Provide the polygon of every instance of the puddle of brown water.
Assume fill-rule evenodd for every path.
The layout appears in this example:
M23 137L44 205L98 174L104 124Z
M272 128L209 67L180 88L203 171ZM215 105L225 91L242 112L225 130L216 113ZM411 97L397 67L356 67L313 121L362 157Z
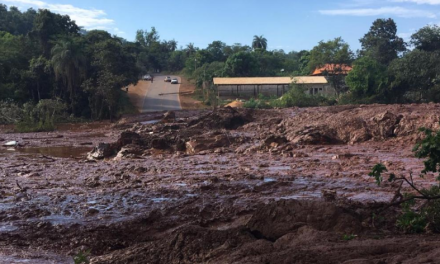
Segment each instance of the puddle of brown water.
M91 147L80 147L64 146L59 147L48 147L26 148L17 148L13 149L9 148L8 149L4 148L0 148L0 154L10 154L15 152L27 154L39 154L47 156L62 158L78 158L82 157L91 150Z

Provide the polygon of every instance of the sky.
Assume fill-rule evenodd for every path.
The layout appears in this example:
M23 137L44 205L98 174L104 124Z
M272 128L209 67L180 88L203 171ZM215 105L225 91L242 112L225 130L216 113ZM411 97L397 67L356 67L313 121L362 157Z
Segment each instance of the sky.
M230 45L237 43L250 46L254 35L263 35L268 41L268 50L281 49L287 52L291 51L310 50L321 40L327 41L341 36L354 51L360 48L359 39L366 33L377 18L393 18L397 25L399 35L406 40L418 29L429 24L440 24L440 0L317 0L313 1L287 0L173 0L127 0L123 1L97 0L0 0L0 2L8 6L15 6L24 11L29 8L40 9L48 9L56 13L69 15L79 25L89 30L96 29L103 29L130 41L135 39L136 31L140 29L149 30L154 26L163 40L177 40L179 48L193 42L196 47L205 48L212 42L218 40Z

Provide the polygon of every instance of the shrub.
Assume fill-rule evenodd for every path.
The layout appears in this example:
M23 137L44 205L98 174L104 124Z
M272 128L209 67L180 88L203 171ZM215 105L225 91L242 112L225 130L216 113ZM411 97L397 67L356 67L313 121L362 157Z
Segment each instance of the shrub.
M60 121L65 117L66 113L66 107L61 101L57 100L48 99L44 99L39 101L39 103L35 105L31 103L24 104L23 109L23 118L17 122L16 127L17 132L33 132L52 131L56 129L55 124Z
M9 102L3 101L1 102L0 103L0 124L12 124L20 121L23 117L24 113L22 109L16 104L12 102Z
M408 176L403 175L399 177L393 174L389 174L388 182L393 182L398 181L402 183L407 183L414 193L400 194L400 186L395 197L400 197L400 201L390 205L402 205L402 215L396 220L396 225L404 231L410 233L419 233L428 230L436 232L440 232L440 187L438 183L428 188L418 188L414 182L412 173ZM439 174L436 179L440 182L440 172L438 168L440 167L440 130L433 134L433 131L425 128L419 130L425 133L425 137L420 143L416 144L413 150L417 158L427 158L424 162L425 167L421 172L420 177L424 177L427 173L431 172ZM383 164L376 164L373 168L369 175L375 178L377 184L380 185L384 179L382 174L388 170ZM426 202L419 209L415 208L416 200L422 200Z
M314 95L306 94L304 88L294 85L289 91L280 98L271 102L272 106L277 107L291 107L295 106L300 107L307 107L327 105L332 105L331 101L325 97L320 95Z
M250 100L246 101L243 105L244 108L259 109L266 109L271 108L271 107L267 101L262 99L257 99L251 98Z

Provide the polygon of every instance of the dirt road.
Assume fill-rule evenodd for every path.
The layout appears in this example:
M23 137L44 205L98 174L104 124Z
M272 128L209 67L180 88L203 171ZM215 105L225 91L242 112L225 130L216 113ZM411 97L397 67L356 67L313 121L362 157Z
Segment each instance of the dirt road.
M179 91L181 80L181 78L177 76L170 76L172 79L177 77L179 84L172 84L169 82L164 82L165 76L158 75L154 77L153 82L140 80L136 86L130 86L128 90L128 95L133 104L134 104L140 113L153 112L157 111L180 110L181 108L180 104Z
M0 128L0 143L16 139L22 147L14 148L0 147L0 263L69 263L77 252L91 250L91 263L434 263L440 254L440 237L430 235L405 235L395 227L394 220L398 212L392 208L379 217L372 217L376 210L392 199L395 188L391 185L377 186L367 174L378 161L384 163L395 173L419 172L423 167L423 162L413 157L412 146L420 136L418 128L422 126L438 129L440 104L405 106L356 106L254 111L226 109L219 110L179 111L158 122L156 113L148 113L126 119L115 125L105 124L67 127L57 132L22 134L10 133L10 127ZM93 153L103 150L103 160L86 160L86 152L101 143ZM416 181L426 187L436 180L433 174ZM349 234L352 240L342 239Z

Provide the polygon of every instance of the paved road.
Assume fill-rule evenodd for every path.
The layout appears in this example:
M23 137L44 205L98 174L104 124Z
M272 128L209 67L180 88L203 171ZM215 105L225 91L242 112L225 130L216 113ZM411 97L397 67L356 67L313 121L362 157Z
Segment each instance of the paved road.
M151 82L147 90L143 104L143 108L141 111L142 113L147 112L169 110L180 110L181 108L179 96L179 90L181 81L180 77L176 76L170 76L172 79L177 78L180 84L172 84L169 82L163 82L166 76L156 75L152 84Z

